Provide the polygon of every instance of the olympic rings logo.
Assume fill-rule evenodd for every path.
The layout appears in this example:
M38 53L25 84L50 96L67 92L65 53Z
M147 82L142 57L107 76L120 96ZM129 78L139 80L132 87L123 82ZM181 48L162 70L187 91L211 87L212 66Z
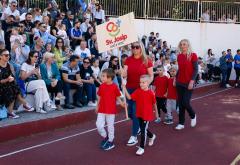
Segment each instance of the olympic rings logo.
M109 22L106 27L106 29L109 33L110 36L115 37L120 33L120 30L118 25L113 22Z

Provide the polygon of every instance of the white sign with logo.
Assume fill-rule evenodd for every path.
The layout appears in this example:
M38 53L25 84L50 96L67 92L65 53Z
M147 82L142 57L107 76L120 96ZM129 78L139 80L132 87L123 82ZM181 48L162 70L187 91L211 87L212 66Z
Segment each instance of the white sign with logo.
M112 19L109 21L96 27L97 38L98 42L99 53L101 53L109 50L127 45L134 42L138 41L137 33L136 32L134 22L134 14L133 12L115 19Z

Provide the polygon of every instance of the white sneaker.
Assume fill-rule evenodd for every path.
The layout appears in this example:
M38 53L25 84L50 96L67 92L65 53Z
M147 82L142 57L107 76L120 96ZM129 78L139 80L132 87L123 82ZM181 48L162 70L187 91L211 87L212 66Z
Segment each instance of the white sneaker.
M13 112L9 113L8 112L8 117L14 119L16 119L20 117L20 116L16 114Z
M37 112L44 114L48 113L44 110L42 109L41 109Z
M180 124L178 124L175 128L176 130L180 130L184 129L184 125Z
M53 110L57 109L56 105L55 104L51 104L51 109L55 109Z
M205 82L205 81L201 79L202 80L199 80L200 85L201 84L204 84Z
M138 143L137 137L131 136L127 143L127 146L132 146Z
M95 107L97 106L97 104L92 102L90 102L89 101L88 106Z
M139 155L140 156L144 154L144 149L140 147L139 147L138 151L137 149L136 155Z
M156 140L156 135L154 133L152 138L149 138L149 144L147 145L152 146L154 143L155 138Z
M226 87L228 88L232 87L228 84L226 84Z
M191 127L195 127L197 122L196 119L196 114L194 118L195 119L191 119Z

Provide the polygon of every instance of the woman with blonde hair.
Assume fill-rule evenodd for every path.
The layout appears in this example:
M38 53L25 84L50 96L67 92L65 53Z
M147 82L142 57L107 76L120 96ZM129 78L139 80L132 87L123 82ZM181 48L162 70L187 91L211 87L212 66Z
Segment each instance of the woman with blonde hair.
M151 60L147 57L144 46L141 41L140 39L138 42L135 42L131 44L132 55L126 59L124 66L123 73L123 77L127 78L127 82L126 87L128 91L129 94L133 93L138 87L139 89L139 84L141 75L145 75L146 74L150 76L152 82L153 78L153 64ZM131 100L127 100L128 106L128 114L132 121L132 131L130 139L128 141L127 145L130 146L137 144L138 140L137 141L137 136L139 129L139 124L138 120L136 116L136 104L135 102Z
M57 107L58 110L62 110L62 108L60 105L60 99L64 99L64 95L63 97L62 92L63 87L59 70L55 62L54 61L54 54L52 53L46 52L48 53L45 53L43 62L40 66L40 70L42 78L44 81L46 85L48 92L52 93L50 94L55 94L55 103Z
M178 64L178 71L174 85L175 84L176 85L178 97L179 107L179 123L176 128L176 130L179 130L184 129L185 115L185 111L186 109L188 113L191 118L191 127L195 127L196 125L196 115L192 108L190 104L192 94L195 81L196 78L198 73L198 58L196 54L192 50L189 40L185 39L184 39L182 40L181 40L178 46L178 54L177 58Z

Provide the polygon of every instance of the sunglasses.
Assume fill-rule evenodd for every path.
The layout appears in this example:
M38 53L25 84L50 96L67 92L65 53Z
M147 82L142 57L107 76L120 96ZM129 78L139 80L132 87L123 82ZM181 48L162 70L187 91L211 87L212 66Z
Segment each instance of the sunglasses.
M3 56L7 57L11 56L8 54L3 54Z
M47 28L47 26L42 26L43 28Z
M34 56L32 57L38 58L38 56Z
M91 62L83 61L83 63L89 64Z
M17 7L17 5L12 5L13 7Z
M140 49L140 46L131 46L132 49Z

